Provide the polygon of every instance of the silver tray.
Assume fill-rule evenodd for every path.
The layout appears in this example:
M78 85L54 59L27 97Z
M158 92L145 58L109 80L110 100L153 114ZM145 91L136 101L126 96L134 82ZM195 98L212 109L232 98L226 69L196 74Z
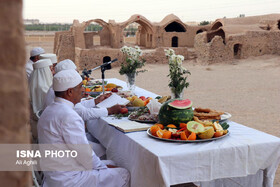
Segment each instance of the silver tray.
M150 127L147 131L148 136L149 136L156 139L164 141L172 142L183 143L191 143L204 142L216 140L221 139L229 135L230 134L229 130L227 134L216 138L206 139L190 140L179 140L169 139L165 139L154 136L150 133Z
M223 112L225 113L221 115L221 120L220 118L219 122L224 122L230 118L231 117L233 116L229 113L227 112Z
M140 108L142 107L127 107L128 111L135 111L139 109Z

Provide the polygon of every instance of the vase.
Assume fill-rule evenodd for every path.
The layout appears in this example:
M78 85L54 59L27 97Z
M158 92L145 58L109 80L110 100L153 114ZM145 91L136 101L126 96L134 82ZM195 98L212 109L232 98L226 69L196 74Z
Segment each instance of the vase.
M171 99L176 99L174 98L179 99L183 99L184 93L184 88L181 92L177 92L173 86L171 89Z
M128 87L128 90L132 93L130 94L134 94L135 89L135 85L136 73L129 73L124 75L126 75L127 89Z

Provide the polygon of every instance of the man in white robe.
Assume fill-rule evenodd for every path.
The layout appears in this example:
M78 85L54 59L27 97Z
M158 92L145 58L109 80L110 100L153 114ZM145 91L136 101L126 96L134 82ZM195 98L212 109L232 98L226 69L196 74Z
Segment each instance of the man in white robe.
M38 130L39 144L71 144L84 145L89 144L85 134L84 122L74 109L74 105L81 101L83 88L81 76L74 70L65 70L55 74L53 81L53 87L56 97L54 102L45 109L40 118L38 124ZM125 169L116 167L111 165L107 165L104 163L114 163L111 161L101 161L92 150L92 170L88 171L43 171L45 176L43 187L64 187L73 186L86 187L90 186L111 187L116 187L129 186L129 172ZM77 163L85 163L81 160L77 160Z
M44 49L40 47L37 47L33 48L30 52L30 57L26 64L26 72L28 81L29 83L29 80L30 76L33 71L33 64L39 60L39 55L45 53Z
M69 60L71 59L67 59L62 61L61 61L55 65L54 69L55 73L57 73L63 70L67 70L71 69L76 70L77 67L76 66L73 61ZM46 95L44 105L44 109L49 105L54 102L55 95L54 93L53 86L51 86L48 91ZM44 55L43 57L45 57Z
M51 72L50 67L52 64L50 60L48 59L42 59L44 60L39 60L35 63L33 65L34 70L31 74L30 79L29 77L30 83L29 81L30 105L30 120L31 130L34 144L37 140L37 125L38 119L37 115L42 111L44 104L44 100L47 92L52 83L53 76Z
M53 65L50 67L51 69L52 74L54 75L55 74L55 70L54 69L57 63L57 58L56 54L51 53L47 53L45 54L40 54L39 58L42 59L50 59Z
M53 76L51 72L50 67L52 64L51 60L47 59L42 59L33 64L34 71L32 73L30 77L30 84L29 82L30 88L30 95L32 106L33 113L35 114L39 111L43 109L44 105L44 103L47 92L52 84L52 82Z
M111 114L118 113L116 114L120 113L120 111L122 107L119 105L117 105L107 109L105 108L95 108L96 105L104 100L110 96L112 94L105 94L95 99L85 100L80 102L76 104L74 109L75 109L77 113L81 116L84 121L95 119L102 117L105 117ZM64 70L68 70L71 69L76 70L76 66L71 60L67 59L58 63L55 67L55 72L57 73ZM51 86L46 95L45 102L45 106L44 108L51 104L54 100L55 97L53 88Z
M91 120L95 120L101 117L105 117L111 114L118 113L116 114L120 113L122 106L118 105L112 107L107 109L108 108L96 108L95 106L102 101L109 97L112 94L104 94L106 95L102 95L96 99L84 100L75 105L74 110L81 116L84 121ZM98 157L104 157L106 153L106 152L105 148L101 145L99 141L90 134L86 132L86 135L93 149ZM76 66L73 61L72 62L69 58L58 63L55 67L55 72L57 73L64 70L70 70L68 69L76 70ZM44 105L44 109L52 103L54 102L55 95L54 92L53 87L52 85L46 95Z

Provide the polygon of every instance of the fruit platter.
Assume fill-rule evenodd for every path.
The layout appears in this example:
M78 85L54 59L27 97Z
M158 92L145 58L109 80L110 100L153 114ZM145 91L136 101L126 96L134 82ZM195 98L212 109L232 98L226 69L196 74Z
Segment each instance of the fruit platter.
M141 107L145 107L149 102L152 98L143 96L137 97L139 96L133 95L135 96L130 96L125 98L130 101L127 105L128 109L128 110L133 111L140 109Z
M134 121L146 123L154 123L158 121L158 115L152 114L150 114L149 109L146 107L140 107L138 110L131 112L129 116L128 117L129 120Z
M101 94L103 91L102 85L94 85L92 86L84 86L85 88L85 92L89 95L95 97ZM109 83L104 86L105 92L118 92L118 91L123 89L122 87L112 83Z
M211 109L195 107L197 108L193 109L192 106L192 102L188 99L183 100L181 99L171 99L162 104L159 113L158 118L158 122L147 130L147 133L150 137L166 141L181 142L199 142L210 141L220 139L228 136L229 132L228 130L229 126L226 122L220 122L221 116L225 113Z
M166 127L161 124L156 124L147 130L147 134L151 137L157 139L165 141L178 142L183 142L181 143L190 142L200 142L211 141L223 138L229 135L229 131L226 129L230 126L226 123L223 123L222 125L217 122L213 122L213 126L210 125L205 127L200 124L199 123L194 121L191 121L186 124L187 123L181 123L179 128L172 124L166 126Z
M102 85L102 81L98 80L93 80L95 81L87 81L87 82L86 86L91 87L91 86ZM107 81L104 81L104 85L107 85Z

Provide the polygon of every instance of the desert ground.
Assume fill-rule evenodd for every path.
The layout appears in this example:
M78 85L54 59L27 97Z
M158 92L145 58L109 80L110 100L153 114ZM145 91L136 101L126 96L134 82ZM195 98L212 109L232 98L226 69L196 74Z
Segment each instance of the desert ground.
M247 59L235 60L229 63L222 63L210 65L203 65L197 64L195 60L189 61L184 61L183 66L189 70L191 74L188 78L190 85L184 92L184 97L193 101L193 107L205 107L228 112L232 114L231 120L244 125L270 134L275 136L280 137L280 56L267 55L256 57L251 57ZM169 77L167 77L168 71L168 64L150 64L147 62L145 68L148 72L140 73L136 79L136 85L150 91L160 95L170 95L170 90L168 86ZM47 52L53 53L53 41L33 41L35 42L26 41L26 53L28 58L31 47L39 46L43 47ZM117 78L125 81L125 77L120 75L118 66L106 71L106 78ZM280 167L278 167L274 183L274 187L280 187ZM101 71L96 71L91 74L95 78L101 78Z

